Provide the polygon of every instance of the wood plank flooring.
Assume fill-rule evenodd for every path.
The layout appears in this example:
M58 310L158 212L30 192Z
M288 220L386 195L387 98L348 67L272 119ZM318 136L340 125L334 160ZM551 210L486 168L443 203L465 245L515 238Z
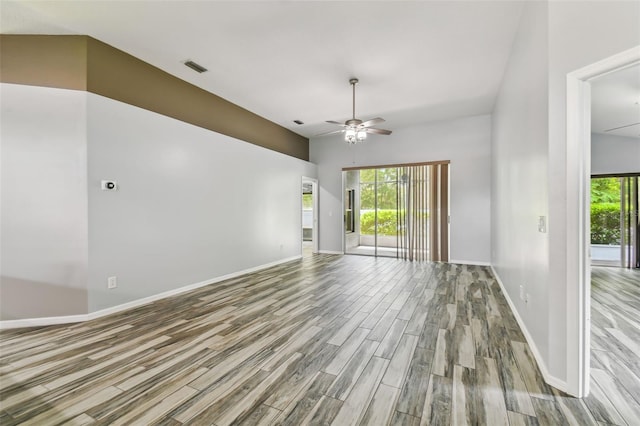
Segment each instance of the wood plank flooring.
M606 424L619 424L640 425L640 270L636 270L608 267L592 267L592 302L591 363L591 395L584 400L597 421Z
M547 425L615 423L624 425L636 411L630 400L640 395L634 384L606 379L620 373L639 372L637 362L603 355L596 357L604 374L596 374L597 391L585 401L567 397L544 383L529 348L497 284L488 268L440 263L411 263L394 259L353 256L317 255L223 282L94 321L72 325L1 331L0 335L0 425L114 424L161 425L358 425ZM608 315L609 326L603 330L614 335L631 360L638 317L631 320ZM622 407L613 395L630 397ZM608 349L602 341L599 351L604 355Z

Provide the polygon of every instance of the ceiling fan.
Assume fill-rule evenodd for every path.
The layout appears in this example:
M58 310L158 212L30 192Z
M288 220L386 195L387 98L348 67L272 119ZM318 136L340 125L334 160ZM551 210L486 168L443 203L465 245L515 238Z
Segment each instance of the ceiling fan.
M335 121L326 121L327 123L339 125L344 129L331 131L319 134L318 136L340 133L345 133L345 141L351 144L364 141L368 132L369 133L384 135L390 135L392 132L388 130L370 127L385 121L382 117L374 118L367 121L363 121L355 117L355 87L358 82L358 78L353 78L348 81L352 87L353 94L352 113L352 118L343 123Z

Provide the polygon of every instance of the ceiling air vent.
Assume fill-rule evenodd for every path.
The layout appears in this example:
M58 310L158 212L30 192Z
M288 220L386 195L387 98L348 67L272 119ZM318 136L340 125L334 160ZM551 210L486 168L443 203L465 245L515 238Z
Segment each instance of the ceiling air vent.
M203 73L209 70L206 69L206 68L190 60L186 61L183 64L190 68L199 73Z

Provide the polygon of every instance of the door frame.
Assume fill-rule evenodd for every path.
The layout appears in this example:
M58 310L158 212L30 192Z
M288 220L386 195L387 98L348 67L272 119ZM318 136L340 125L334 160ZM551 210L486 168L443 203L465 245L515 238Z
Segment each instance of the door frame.
M567 392L578 397L584 397L589 394L590 380L590 278L591 274L589 258L590 230L591 114L591 101L590 80L621 69L640 63L640 45L567 74L566 84L566 155L567 196L566 201L566 239L567 267L566 271L567 293L567 361Z
M304 188L304 183L310 183L312 187L312 200L313 206L312 227L312 242L313 246L312 251L315 254L319 252L318 229L318 209L319 205L318 196L318 180L314 178L311 178L303 176L301 183L301 200L300 204L301 212L301 221L302 219L302 192ZM301 251L302 247L303 240L301 237Z

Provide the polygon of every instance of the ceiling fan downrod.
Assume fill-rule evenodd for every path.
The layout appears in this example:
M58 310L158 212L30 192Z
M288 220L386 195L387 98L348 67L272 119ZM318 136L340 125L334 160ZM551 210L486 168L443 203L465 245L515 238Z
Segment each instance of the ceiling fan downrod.
M348 120L345 124L354 128L362 123L362 120L356 119L355 114L355 88L356 84L360 81L356 78L352 78L348 81L352 86L352 119Z

